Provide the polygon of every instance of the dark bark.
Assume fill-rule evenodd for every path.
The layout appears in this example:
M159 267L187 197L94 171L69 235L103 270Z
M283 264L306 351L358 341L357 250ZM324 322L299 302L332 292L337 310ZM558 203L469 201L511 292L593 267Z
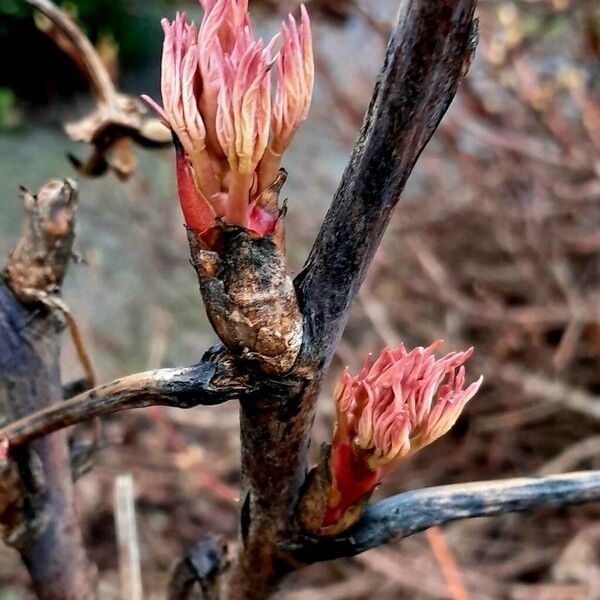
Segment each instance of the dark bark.
M62 396L62 385L59 365L60 336L66 325L64 314L67 309L57 293L62 283L71 254L76 200L75 182L51 180L34 196L23 190L25 213L22 236L10 258L5 274L5 281L0 280L0 410L9 422L43 408ZM16 449L12 454L21 478L22 491L20 521L16 527L14 521L9 524L10 530L5 530L5 539L17 548L29 572L38 597L43 600L75 600L95 597L93 570L86 558L73 501L73 488L66 432L61 431Z
M281 551L278 543L295 535L294 512L305 476L307 452L321 377L331 358L347 320L350 308L387 225L393 208L419 155L435 130L452 99L471 59L474 30L473 13L475 0L414 0L404 2L357 146L305 267L295 282L298 298L304 317L303 349L292 373L299 381L298 388L283 395L272 393L259 400L245 400L241 402L242 486L241 547L230 574L228 596L230 600L257 600L265 598L276 588L282 577L297 566L291 556Z
M168 600L185 600L189 598L194 587L199 587L202 600L218 600L218 576L228 566L226 556L227 548L222 540L213 537L209 537L200 541L188 554L185 558L176 564L168 587L167 596Z
M387 49L386 57L355 149L307 262L296 283L300 304L305 316L305 354L319 364L328 364L339 341L348 318L350 308L383 235L390 217L417 159L433 134L455 95L457 88L471 61L476 37L476 24L473 19L475 0L414 0L402 2L401 12Z
M431 527L456 520L530 510L546 506L558 507L600 501L600 470L543 477L490 481L435 487L405 492L368 506L360 522L343 534L332 538L306 538L285 545L295 559L305 564L352 556L387 543L404 538Z
M229 588L227 597L233 600L256 600L268 597L284 576L295 568L278 551L278 541L287 538L299 492L305 477L306 459L318 388L315 382L306 386L301 382L297 389L286 395L270 394L259 400L246 400L241 403L240 422L241 434L242 492L243 504L241 514L240 549L229 575Z
M7 439L12 445L22 444L68 426L125 410L157 405L169 406L179 408L189 408L200 405L216 405L239 397L248 390L245 380L231 371L230 361L215 359L214 363L208 359L190 367L156 370L127 376L102 385L64 401L56 401L48 407L36 412L27 413L25 417L15 421L0 429L0 439Z
M29 572L38 598L50 600L63 600L94 597L92 571L85 554L73 502L73 491L66 431L60 431L19 449L14 454L26 492L24 500L24 519L19 533L11 532L11 543L17 547ZM45 309L36 316L20 304L6 285L0 285L0 396L3 411L8 419L17 419L48 404L62 393L59 366L59 338L64 323ZM40 460L42 482L37 481L39 474L32 474L30 451Z

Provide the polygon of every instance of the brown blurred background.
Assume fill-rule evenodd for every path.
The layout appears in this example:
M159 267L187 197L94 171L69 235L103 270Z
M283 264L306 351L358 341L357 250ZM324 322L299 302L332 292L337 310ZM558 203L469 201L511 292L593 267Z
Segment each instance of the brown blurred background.
M331 390L344 365L356 371L368 353L402 341L412 346L444 338L446 350L476 346L469 377L485 374L485 384L450 434L400 467L377 492L377 497L428 485L600 467L600 7L596 0L479 0L480 42L475 63L457 98L415 170L358 300L323 393L312 446L331 439ZM171 151L139 151L139 170L127 184L110 177L81 181L77 250L86 263L73 265L64 292L87 340L101 382L129 372L195 362L214 339L205 317L190 265L175 191ZM129 472L134 476L145 598L162 598L171 563L207 531L235 536L239 469L236 409L234 405L186 411L153 409L115 416L104 423L108 447L98 454L96 467L76 485L88 549L100 572L102 599L119 599L112 491L116 475ZM286 157L290 262L295 272L301 267L347 160L385 50L386 38L398 8L399 0L311 0L318 76L312 113ZM69 142L60 123L86 113L92 102L76 69L37 27L21 0L0 0L0 54L9 59L0 69L0 252L4 257L17 238L22 209L16 191L21 183L34 190L49 177L74 176L65 153L85 155L87 148ZM472 600L591 600L600 598L600 511L599 505L456 523L443 531ZM360 556L306 569L288 581L286 600L453 599L428 540L422 534ZM161 38L158 19L184 7L196 20L201 16L195 2L82 0L63 3L80 21L125 91L156 93ZM29 599L25 574L14 551L0 548L0 600ZM255 22L266 34L274 32L281 15L297 6L296 0L254 2ZM73 350L65 338L64 373L68 380L80 374ZM92 433L84 426L77 433L83 440Z

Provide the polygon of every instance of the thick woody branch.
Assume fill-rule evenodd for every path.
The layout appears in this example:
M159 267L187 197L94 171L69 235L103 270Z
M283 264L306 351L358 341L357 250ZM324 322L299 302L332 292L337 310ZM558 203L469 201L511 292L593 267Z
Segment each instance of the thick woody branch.
M530 510L545 507L562 507L600 500L600 470L533 478L522 478L451 485L428 488L402 493L371 505L366 509L362 518L355 526L340 536L329 538L304 539L287 547L295 559L305 564L352 556L393 541L399 540L434 526L457 520Z
M58 401L45 409L31 414L0 429L0 438L8 441L11 446L20 445L72 425L125 410L141 408L156 405L184 408L190 408L200 405L217 405L232 399L237 399L246 388L234 382L222 383L212 383L219 379L217 365L209 362L202 362L190 367L156 370L130 375L87 391L65 401Z
M74 182L53 180L43 186L36 196L23 190L25 213L22 235L10 258L0 286L0 406L4 417L11 422L45 407L63 394L59 363L61 334L65 326L68 309L60 297L60 288L72 253L76 189ZM69 452L65 431L56 433L12 450L9 465L15 465L20 479L20 498L0 515L4 539L18 549L31 577L37 596L43 600L72 600L95 597L92 568L86 557L74 505Z
M391 37L383 67L354 152L305 267L296 282L300 303L305 315L305 352L319 363L329 361L340 338L348 317L350 307L386 228L392 211L421 152L433 134L451 102L472 58L476 29L473 17L475 0L404 0L401 5L399 19Z
M171 134L157 119L148 117L146 108L138 98L120 93L115 87L105 66L93 45L69 16L49 0L24 0L44 15L50 22L56 33L57 43L85 72L97 101L96 109L89 115L78 122L70 123L65 126L66 132L73 140L86 142L94 145L94 150L87 162L83 164L74 157L70 157L75 166L85 175L92 176L103 175L109 168L122 179L129 177L135 169L135 160L132 147L132 140L141 145L151 147L171 144Z
M242 483L241 547L229 573L226 599L231 600L261 600L269 596L286 574L298 565L280 552L279 543L294 534L293 514L306 473L307 452L321 376L332 356L348 317L349 310L380 241L394 207L417 158L444 114L471 59L472 49L474 0L412 0L403 2L399 21L394 31L360 139L304 270L294 282L304 320L303 348L291 372L304 381L294 393L265 396L261 402L241 401Z

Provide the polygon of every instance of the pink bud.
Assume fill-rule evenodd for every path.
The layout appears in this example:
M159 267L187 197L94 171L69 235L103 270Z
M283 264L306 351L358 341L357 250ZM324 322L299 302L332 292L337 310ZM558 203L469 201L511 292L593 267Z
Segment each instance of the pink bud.
M314 82L314 69L312 39L309 16L304 5L301 5L301 23L299 28L294 18L290 15L288 24L282 22L282 29L283 45L277 58L277 89L274 101L272 121L273 138L272 147L280 154L287 148L295 131L306 118L310 107Z
M391 470L399 461L431 443L448 431L456 421L466 404L476 393L482 382L482 377L464 389L465 377L464 364L472 354L472 348L464 352L451 353L436 361L433 352L442 344L440 340L427 348L418 347L407 353L403 345L394 350L385 349L371 367L367 363L354 379L345 371L335 393L336 423L331 457L332 477L334 486L324 524L333 523L353 504L372 489L383 475Z
M301 4L301 23L299 28L294 18L290 15L287 23L283 22L281 28L283 43L276 60L277 74L277 82L271 120L272 138L261 164L260 173L260 189L267 187L274 179L279 169L282 155L290 144L297 129L307 117L311 102L314 83L314 64L312 38L310 22L305 6Z
M302 6L302 20L299 28L292 17L282 28L283 44L278 60L278 74L275 101L271 98L271 78L272 54L279 35L266 44L254 37L248 12L248 0L199 0L205 13L199 30L179 12L174 21L162 20L164 35L161 82L163 108L149 98L144 97L174 133L184 152L184 157L178 156L177 169L181 201L188 225L195 230L208 219L216 220L250 229L261 235L271 234L280 215L276 207L255 205L260 193L274 182L277 177L281 155L309 108L314 76L310 24L306 10ZM199 203L199 209L194 211L194 203Z
M268 141L270 112L270 78L268 56L264 51L263 44L261 40L247 44L246 48L237 45L231 56L226 56L223 63L221 84L218 97L216 118L217 134L221 146L227 157L231 170L247 175L253 173L264 152Z

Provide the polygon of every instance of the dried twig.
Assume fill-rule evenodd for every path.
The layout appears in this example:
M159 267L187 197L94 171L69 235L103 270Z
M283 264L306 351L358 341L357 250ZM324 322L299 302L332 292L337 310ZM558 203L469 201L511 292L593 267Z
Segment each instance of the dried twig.
M580 388L533 373L529 373L514 365L505 365L498 373L503 380L518 386L524 394L533 397L537 397L549 403L557 403L568 409L595 419L600 419L600 398Z
M595 459L600 461L600 435L590 437L570 446L565 450L544 464L537 472L541 475L546 475L551 473L564 472L582 465L585 461L589 461Z
M429 528L425 532L426 538L431 549L441 570L450 595L453 600L468 600L469 597L462 574L456 562L454 555L449 547L445 536L442 530L439 526Z
M8 420L14 420L47 406L55 399L62 397L62 387L59 364L59 340L65 325L63 314L68 310L60 298L59 292L71 255L73 236L76 188L74 182L51 180L35 196L23 191L26 213L22 235L5 271L4 282L0 282L0 398ZM38 597L43 600L94 598L94 578L85 554L73 502L70 459L65 431L61 431L13 450L12 457L19 469L23 487L22 509L22 524L9 532L8 541L18 549L29 572Z
M431 527L456 520L530 510L544 506L564 506L587 502L600 501L600 471L590 471L543 477L490 481L426 488L402 493L371 505L366 510L361 521L354 527L337 538L306 539L295 543L284 543L285 547L299 560L307 564L347 556L352 556L387 543L404 538Z
M109 168L124 180L131 175L135 168L135 160L132 150L131 139L140 145L152 147L172 144L170 132L156 119L148 117L146 108L139 99L122 94L116 89L95 48L71 18L49 0L23 0L46 16L62 35L66 43L71 46L70 56L77 56L78 62L83 65L97 102L97 107L90 115L77 122L67 124L65 128L68 134L73 140L86 142L94 145L94 151L86 163L82 164L75 157L70 157L75 166L85 175L94 176L103 174Z
M216 405L241 396L247 389L238 382L218 380L222 375L217 364L209 362L202 362L191 367L155 370L127 376L82 393L66 401L59 401L38 412L34 412L0 429L0 438L8 440L11 445L19 445L80 422L130 409L159 405L181 408L188 408L200 405Z

